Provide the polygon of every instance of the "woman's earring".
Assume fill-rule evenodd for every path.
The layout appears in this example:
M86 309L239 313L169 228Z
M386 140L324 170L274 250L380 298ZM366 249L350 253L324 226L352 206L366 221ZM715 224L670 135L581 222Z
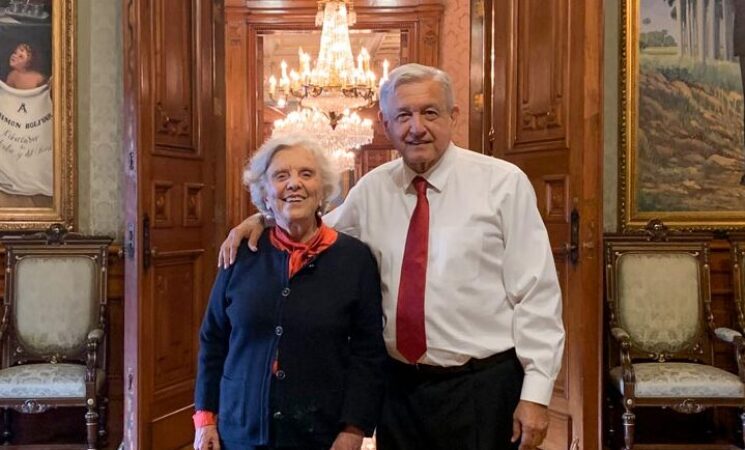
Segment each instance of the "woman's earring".
M318 209L317 207L316 214L318 218L322 217L324 213L324 208L322 204L319 204Z
M274 217L272 213L271 212L270 205L269 201L265 201L266 212L263 213L263 215L266 220L273 221L274 219Z

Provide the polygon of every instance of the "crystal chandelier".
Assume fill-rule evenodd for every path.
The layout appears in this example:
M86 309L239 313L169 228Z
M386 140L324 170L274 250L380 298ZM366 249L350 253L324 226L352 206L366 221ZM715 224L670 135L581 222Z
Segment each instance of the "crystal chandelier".
M354 169L355 161L355 155L354 150L372 142L373 136L372 122L368 119L362 119L356 112L352 113L346 110L338 116L337 124L332 128L329 118L318 110L303 109L289 113L284 119L275 120L272 135L274 137L292 134L300 134L309 135L317 139L333 163L337 171L341 172Z
M349 27L357 21L351 0L319 0L316 26L322 26L320 49L315 65L311 69L311 56L299 49L300 72L293 69L288 72L288 66L285 61L281 61L281 72L279 80L272 75L269 79L269 95L279 106L286 105L290 96L299 98L301 106L321 111L329 118L331 125L335 126L344 110L352 110L372 106L377 98L378 85L377 76L370 68L370 53L363 47L354 62L349 35ZM380 85L387 80L389 64L387 60L383 63L383 75L380 80Z

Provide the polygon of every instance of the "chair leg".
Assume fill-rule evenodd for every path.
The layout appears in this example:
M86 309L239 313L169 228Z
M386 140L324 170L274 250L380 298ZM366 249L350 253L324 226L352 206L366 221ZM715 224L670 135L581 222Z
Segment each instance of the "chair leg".
M624 436L625 450L632 450L634 443L635 421L635 414L628 410L624 412L622 418L624 430Z
M94 398L89 398L87 401L87 411L85 415L87 435L88 450L98 450L98 423L99 415L96 410L96 404Z
M106 397L101 397L99 400L99 405L98 410L99 414L98 423L98 442L99 446L104 447L107 445L107 429L108 407L109 399Z
M3 419L2 442L3 445L9 445L12 437L11 424L12 417L11 414L11 410L8 408L3 408Z
M608 405L607 414L605 444L608 448L612 448L616 440L616 413L612 398L608 397L606 399L606 404Z

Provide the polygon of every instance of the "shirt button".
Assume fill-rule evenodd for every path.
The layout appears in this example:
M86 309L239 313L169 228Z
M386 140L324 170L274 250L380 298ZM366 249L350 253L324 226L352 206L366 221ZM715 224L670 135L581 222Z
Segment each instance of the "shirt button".
M283 380L286 378L286 374L283 370L279 370L276 372L276 376L278 380Z
M275 330L275 334L278 336L282 336L283 332L283 327L281 326L276 326Z
M273 413L273 418L279 420L283 418L283 415L281 411L277 411Z
M290 293L290 289L288 288L284 288L281 293L282 296L284 297L288 297Z

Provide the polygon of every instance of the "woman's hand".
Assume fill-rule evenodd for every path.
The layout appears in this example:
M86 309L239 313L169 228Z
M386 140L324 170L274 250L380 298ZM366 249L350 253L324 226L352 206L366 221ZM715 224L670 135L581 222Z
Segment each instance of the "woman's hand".
M265 227L261 214L257 213L246 219L230 231L228 235L221 245L218 257L218 268L227 268L234 263L238 248L242 239L247 238L249 247L252 251L256 251L258 241Z
M194 450L220 450L220 445L219 436L216 425L207 425L197 428L194 441Z
M336 438L330 450L360 450L363 442L364 435L363 431L356 427L350 425L345 428Z

